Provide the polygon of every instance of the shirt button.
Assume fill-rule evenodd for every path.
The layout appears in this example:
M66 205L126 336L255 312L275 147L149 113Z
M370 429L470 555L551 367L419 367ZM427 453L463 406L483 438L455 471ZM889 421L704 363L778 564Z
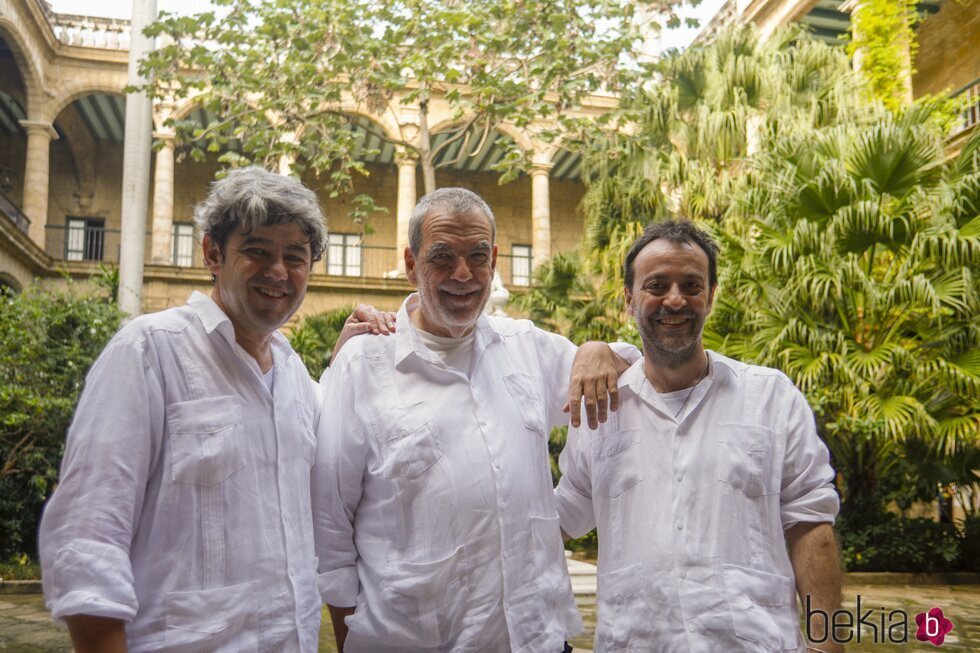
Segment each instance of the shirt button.
M677 523L676 525L675 523L675 528L679 531L683 530L683 525L679 523Z
M695 625L693 624L688 624L687 628L689 632L693 633L694 631L695 633Z
M680 472L675 475L675 479L677 482L681 482L683 478L683 473L680 473Z

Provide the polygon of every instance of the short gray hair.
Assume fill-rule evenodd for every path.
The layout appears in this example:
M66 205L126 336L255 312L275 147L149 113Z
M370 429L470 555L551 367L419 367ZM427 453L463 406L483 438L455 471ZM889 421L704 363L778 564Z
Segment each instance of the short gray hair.
M425 195L419 200L412 212L409 223L409 246L413 256L418 256L422 241L422 228L425 218L435 210L439 210L451 216L461 215L467 213L475 208L480 210L487 218L491 227L491 244L495 241L496 229L494 216L488 204L477 194L467 189L455 187L449 187L436 190Z
M274 173L257 166L231 170L224 178L214 182L207 198L195 207L194 219L202 235L209 235L223 253L228 235L238 228L244 233L251 233L260 228L296 221L309 240L313 262L320 259L326 245L327 231L322 212L315 194L296 179Z

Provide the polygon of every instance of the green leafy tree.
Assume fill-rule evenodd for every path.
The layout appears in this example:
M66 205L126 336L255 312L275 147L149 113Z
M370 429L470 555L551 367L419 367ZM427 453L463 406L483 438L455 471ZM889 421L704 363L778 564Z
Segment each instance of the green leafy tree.
M917 0L863 0L851 16L851 39L847 46L847 52L859 61L860 74L867 82L871 96L882 102L887 108L896 111L910 100L911 66L917 47L914 28L918 19Z
M166 16L149 28L152 34L165 37L163 45L144 60L143 72L156 78L151 90L160 98L192 96L218 119L205 128L190 122L177 123L178 139L217 152L234 139L240 147L221 156L231 164L256 161L272 165L285 155L295 158L294 170L311 169L333 194L352 192L352 175L368 173L355 154L360 148L348 109L352 101L363 113L382 115L397 93L405 93L399 101L418 115L417 125L402 130L401 139L381 137L419 158L427 193L435 188L435 163L442 149L454 147L462 157L504 122L527 132L537 120L550 125L541 136L553 138L583 120L573 117L589 93L616 92L630 85L641 68L635 55L644 18L662 17L672 24L679 22L671 9L681 0L476 0L440 2L417 0L215 0L216 9L190 17ZM434 148L429 114L433 102L445 103L456 122L441 129L450 136ZM496 166L505 181L513 178L529 161L514 142ZM368 197L360 195L355 217L362 217L375 205Z
M121 315L114 302L103 296L84 296L70 285L67 291L31 287L20 294L2 296L0 314L0 560L22 552L33 556L40 508L53 489L61 459L65 437L89 367L120 324Z

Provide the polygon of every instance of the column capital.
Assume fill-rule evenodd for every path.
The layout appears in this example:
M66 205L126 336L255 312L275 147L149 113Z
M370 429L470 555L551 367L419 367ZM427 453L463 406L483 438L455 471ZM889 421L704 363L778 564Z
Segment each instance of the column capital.
M399 167L408 165L415 166L419 164L419 157L412 151L405 149L396 149L393 157L395 162Z
M27 119L19 120L19 123L25 130L29 134L35 133L38 134L45 134L52 140L56 140L59 138L57 132L54 128L52 123L44 121L31 120Z
M160 130L152 132L152 138L159 141L163 142L166 147L174 147L174 140L176 135L174 130Z
M550 175L550 171L554 168L554 164L550 162L534 162L530 173L532 177L541 175L548 176Z

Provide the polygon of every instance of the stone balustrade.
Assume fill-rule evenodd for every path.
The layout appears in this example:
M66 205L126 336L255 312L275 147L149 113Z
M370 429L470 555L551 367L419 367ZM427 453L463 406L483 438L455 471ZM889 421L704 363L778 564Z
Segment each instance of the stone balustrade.
M116 19L66 14L52 13L50 17L52 27L59 41L66 45L114 50L128 50L130 45L130 20Z

